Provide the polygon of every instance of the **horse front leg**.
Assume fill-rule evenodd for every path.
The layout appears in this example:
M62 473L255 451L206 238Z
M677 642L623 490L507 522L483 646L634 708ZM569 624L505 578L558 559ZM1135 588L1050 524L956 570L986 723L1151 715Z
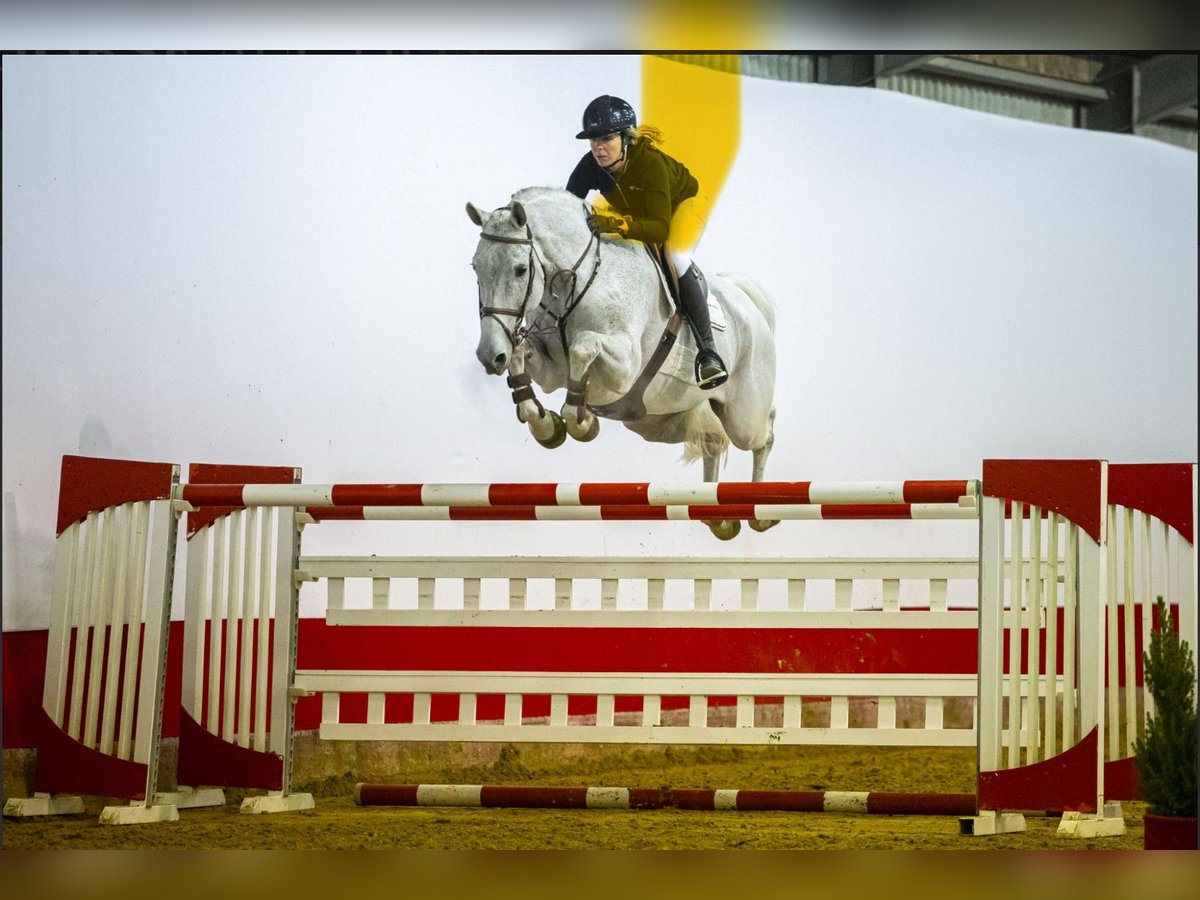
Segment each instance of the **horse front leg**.
M584 442L593 440L599 432L599 420L586 405L586 393L592 365L602 356L613 357L611 351L607 353L603 337L595 332L584 332L576 335L569 347L569 374L566 398L560 413L568 433L577 440Z
M769 413L767 423L767 437L763 445L752 451L752 481L759 482L764 480L766 462L772 448L774 440L773 428L775 417L775 409L773 406ZM767 520L753 519L748 523L752 529L759 532L763 532L778 524L778 520Z
M731 540L740 533L741 523L736 519L707 520L705 523L710 529L714 536L721 540ZM710 454L706 452L703 458L703 473L705 482L714 483L718 481L720 457L720 452Z
M549 449L557 448L565 442L566 432L563 420L558 414L544 408L534 393L531 376L525 371L526 362L532 350L523 344L514 349L508 372L507 382L511 390L518 420L528 426L531 434L539 444Z

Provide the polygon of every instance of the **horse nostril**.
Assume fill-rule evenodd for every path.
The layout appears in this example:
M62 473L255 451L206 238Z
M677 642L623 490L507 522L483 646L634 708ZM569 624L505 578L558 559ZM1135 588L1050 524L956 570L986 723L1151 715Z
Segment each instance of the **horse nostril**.
M507 355L501 352L495 359L494 363L496 371L502 371L507 363Z

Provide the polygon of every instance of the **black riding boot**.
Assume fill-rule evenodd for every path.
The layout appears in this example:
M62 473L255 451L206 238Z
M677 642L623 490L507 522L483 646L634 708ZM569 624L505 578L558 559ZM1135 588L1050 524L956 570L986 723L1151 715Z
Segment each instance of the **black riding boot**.
M698 349L696 360L696 380L702 391L714 388L727 381L728 376L725 365L715 349L708 307L706 286L698 275L698 271L693 264L679 279L680 302L684 315L688 318L697 341Z

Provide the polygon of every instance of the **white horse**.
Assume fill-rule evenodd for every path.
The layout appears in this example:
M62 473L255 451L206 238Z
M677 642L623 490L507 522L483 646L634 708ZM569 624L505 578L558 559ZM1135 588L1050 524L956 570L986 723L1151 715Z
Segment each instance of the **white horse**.
M709 279L716 344L731 376L715 390L700 391L694 379L695 342L689 328L681 328L660 270L641 243L592 234L587 222L588 206L568 191L535 187L517 191L508 205L487 214L468 202L467 214L483 232L472 261L479 285L480 338L475 355L491 375L507 373L518 415L542 446L559 447L567 434L583 442L595 438L599 425L596 415L616 419L648 441L685 444L685 459L703 458L704 481L717 482L719 461L730 444L753 453L753 481L761 481L773 440L775 371L774 308L764 291L745 275L716 275ZM532 391L531 379L544 391L568 388L561 415L543 408ZM708 523L718 538L731 539L741 527L737 519ZM752 520L751 526L760 532L776 522Z

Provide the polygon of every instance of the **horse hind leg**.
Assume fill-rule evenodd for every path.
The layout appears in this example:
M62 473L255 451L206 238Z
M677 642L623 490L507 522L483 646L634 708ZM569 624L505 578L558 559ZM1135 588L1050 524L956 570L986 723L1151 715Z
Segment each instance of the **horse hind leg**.
M752 481L759 482L764 481L765 466L774 442L774 433L773 428L776 411L773 406L768 414L767 431L767 438L763 445L752 451ZM752 529L758 532L763 532L778 524L778 520L770 520L752 519L748 522Z

